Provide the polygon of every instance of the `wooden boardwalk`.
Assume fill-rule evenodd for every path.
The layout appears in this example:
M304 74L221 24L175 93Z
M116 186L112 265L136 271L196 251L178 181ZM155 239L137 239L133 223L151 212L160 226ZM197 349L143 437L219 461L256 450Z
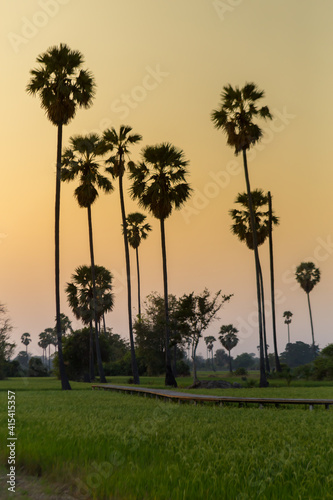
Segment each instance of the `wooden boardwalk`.
M308 406L311 411L315 405L324 405L327 410L329 409L330 405L333 405L333 399L295 399L273 398L235 397L208 395L188 393L164 389L156 389L134 386L127 386L107 384L99 384L97 385L92 385L92 390L109 390L131 394L137 394L146 397L148 396L152 398L168 400L174 400L180 404L183 402L191 402L195 404L199 403L210 402L222 406L226 403L230 403L237 404L241 407L248 404L253 404L262 408L266 405L274 405L277 407L281 405L303 405Z

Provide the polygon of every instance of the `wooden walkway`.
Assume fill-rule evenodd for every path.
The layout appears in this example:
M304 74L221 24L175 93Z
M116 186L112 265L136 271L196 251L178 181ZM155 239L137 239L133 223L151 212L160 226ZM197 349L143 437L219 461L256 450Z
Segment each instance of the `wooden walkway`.
M131 394L137 394L146 397L148 396L152 398L168 400L174 400L180 404L184 402L193 402L194 404L208 402L214 403L222 406L226 403L238 404L240 408L246 404L254 404L260 408L262 408L266 405L274 405L277 407L281 405L303 405L308 406L311 411L315 405L324 405L327 410L329 409L330 405L333 405L333 399L295 399L273 398L234 397L197 394L173 391L174 390L148 388L133 386L128 386L105 384L100 384L98 385L92 385L92 390L109 390Z

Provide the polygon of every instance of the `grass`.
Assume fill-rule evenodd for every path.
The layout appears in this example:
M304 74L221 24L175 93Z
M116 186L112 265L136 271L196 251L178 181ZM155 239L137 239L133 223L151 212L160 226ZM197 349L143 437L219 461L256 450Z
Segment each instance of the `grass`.
M130 500L139 499L170 499L174 500L197 499L277 499L333 499L333 445L332 440L333 412L318 408L311 412L299 408L286 410L271 408L266 409L180 405L105 391L92 391L89 384L72 383L72 391L61 392L59 381L52 379L12 379L0 382L0 408L7 408L7 389L16 391L17 470L46 479L50 484L62 482L81 498ZM312 387L310 382L304 387L280 387L228 390L228 394L272 396L267 391L278 394L282 391L285 397L332 397L333 385L322 387ZM3 443L7 437L7 415L0 412L0 437ZM142 379L142 386L163 387L163 378ZM1 465L7 464L7 450L3 447L0 454ZM113 377L108 380L113 383L128 383L128 378ZM181 385L186 385L188 381L180 379Z

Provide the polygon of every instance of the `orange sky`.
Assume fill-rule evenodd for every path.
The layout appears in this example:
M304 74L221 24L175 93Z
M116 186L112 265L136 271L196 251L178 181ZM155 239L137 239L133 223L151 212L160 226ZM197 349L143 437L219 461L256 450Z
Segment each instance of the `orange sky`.
M26 95L25 88L37 56L51 46L63 42L84 54L87 68L94 74L98 86L92 109L78 111L77 116L64 130L64 147L71 135L102 130L125 123L143 136L142 144L133 148L132 160L139 159L141 147L167 141L182 149L189 161L189 180L194 190L193 196L182 211L173 214L166 224L169 279L169 292L178 295L207 289L234 295L207 333L217 335L220 325L232 323L239 329L241 341L232 354L257 351L254 261L252 253L231 234L229 211L238 192L246 190L241 158L235 158L222 133L213 128L209 113L218 106L221 88L228 83L241 86L247 81L253 81L266 92L265 100L275 119L265 125L264 139L249 156L251 186L272 191L275 212L282 222L274 232L277 299L278 350L284 350L288 332L281 316L285 310L292 310L291 340L312 341L305 293L293 281L293 269L302 261L313 260L323 273L321 281L311 294L316 340L322 348L332 341L333 235L331 223L333 172L330 162L332 91L332 28L333 5L331 1L251 0L200 1L132 0L79 0L22 0L5 4L0 21L2 36L1 53L4 69L2 111L2 154L0 211L1 301L7 305L14 326L13 337L23 350L19 340L22 333L29 331L33 339L30 350L39 354L38 334L54 323L54 210L56 130L47 120L38 100ZM127 338L125 270L118 189L113 194L100 196L93 208L96 263L110 269L114 275L115 309L107 318L108 327ZM89 254L86 210L79 209L73 195L74 183L62 186L61 227L61 284L62 290L78 265L89 264ZM162 275L159 224L149 215L154 230L140 248L143 297L155 290L162 293ZM268 249L267 243L261 248L267 299L270 299ZM63 294L61 309L73 319ZM136 307L134 253L133 255L133 302ZM127 198L127 212L136 210L136 204ZM268 342L272 351L271 327L269 323ZM73 320L74 328L81 324Z

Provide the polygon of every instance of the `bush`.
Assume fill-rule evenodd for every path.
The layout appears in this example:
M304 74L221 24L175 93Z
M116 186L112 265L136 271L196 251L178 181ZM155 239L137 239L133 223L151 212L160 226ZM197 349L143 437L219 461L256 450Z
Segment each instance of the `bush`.
M43 377L48 376L48 372L47 368L43 365L42 360L38 357L31 357L29 361L29 365L28 376L31 377Z
M240 367L235 370L235 375L240 376L244 376L248 375L248 371L244 368L242 367Z

